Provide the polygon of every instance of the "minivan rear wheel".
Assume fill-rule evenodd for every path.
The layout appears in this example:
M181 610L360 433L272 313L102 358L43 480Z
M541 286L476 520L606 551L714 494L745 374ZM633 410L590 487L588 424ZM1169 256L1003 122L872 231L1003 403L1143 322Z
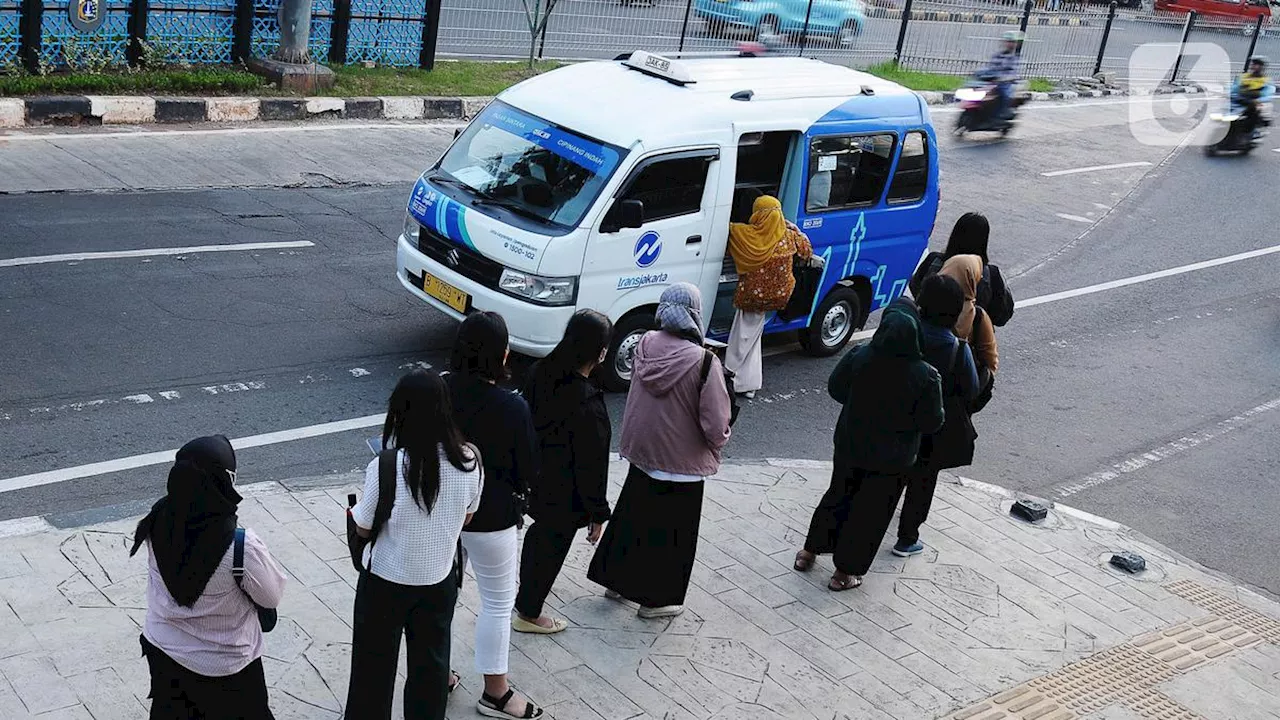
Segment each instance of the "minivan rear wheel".
M656 328L652 313L641 312L625 317L615 325L612 343L604 364L600 367L602 384L609 392L626 392L629 388L634 367L634 352L644 334Z
M862 318L860 297L854 290L843 286L836 286L818 306L811 318L810 325L799 333L799 344L808 354L819 357L826 357L836 354L846 345Z

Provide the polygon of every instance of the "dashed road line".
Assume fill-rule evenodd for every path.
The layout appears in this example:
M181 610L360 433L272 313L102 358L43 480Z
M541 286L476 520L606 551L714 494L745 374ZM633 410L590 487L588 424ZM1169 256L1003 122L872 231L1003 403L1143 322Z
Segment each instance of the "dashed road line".
M1076 168L1040 173L1044 177L1058 177L1077 174L1099 171L1143 167L1151 167L1154 163L1143 161L1132 162Z
M1090 218L1066 213L1055 213L1056 217L1067 220L1080 223L1091 224L1096 221Z
M224 252L275 250L313 247L314 243L310 241L281 241L279 242L244 243L130 250L73 253L0 259L0 267L15 267L42 264L96 260L152 257Z

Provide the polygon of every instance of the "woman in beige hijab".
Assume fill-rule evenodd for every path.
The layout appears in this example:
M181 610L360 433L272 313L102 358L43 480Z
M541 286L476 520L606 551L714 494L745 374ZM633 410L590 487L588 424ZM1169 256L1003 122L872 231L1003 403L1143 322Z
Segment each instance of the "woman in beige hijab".
M982 259L976 255L957 255L946 261L939 274L955 279L964 291L965 302L954 331L957 338L968 341L979 365L980 376L983 369L993 375L997 372L999 359L993 324L987 314L976 305L976 296L983 269Z

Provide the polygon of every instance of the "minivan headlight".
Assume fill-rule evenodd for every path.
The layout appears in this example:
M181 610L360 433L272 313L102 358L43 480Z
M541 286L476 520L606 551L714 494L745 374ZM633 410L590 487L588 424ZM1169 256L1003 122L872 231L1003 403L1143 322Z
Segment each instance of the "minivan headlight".
M571 305L576 301L577 278L550 278L505 268L499 280L499 289L508 293L542 305L556 306Z
M411 213L406 213L406 217L404 223L402 235L406 241L415 246L417 246L421 225Z

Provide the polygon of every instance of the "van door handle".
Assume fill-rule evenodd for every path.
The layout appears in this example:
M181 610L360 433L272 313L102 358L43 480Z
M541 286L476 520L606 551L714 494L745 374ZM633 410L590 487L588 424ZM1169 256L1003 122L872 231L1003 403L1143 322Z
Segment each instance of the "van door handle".
M686 240L686 245L694 245L702 243L702 235L691 235Z

